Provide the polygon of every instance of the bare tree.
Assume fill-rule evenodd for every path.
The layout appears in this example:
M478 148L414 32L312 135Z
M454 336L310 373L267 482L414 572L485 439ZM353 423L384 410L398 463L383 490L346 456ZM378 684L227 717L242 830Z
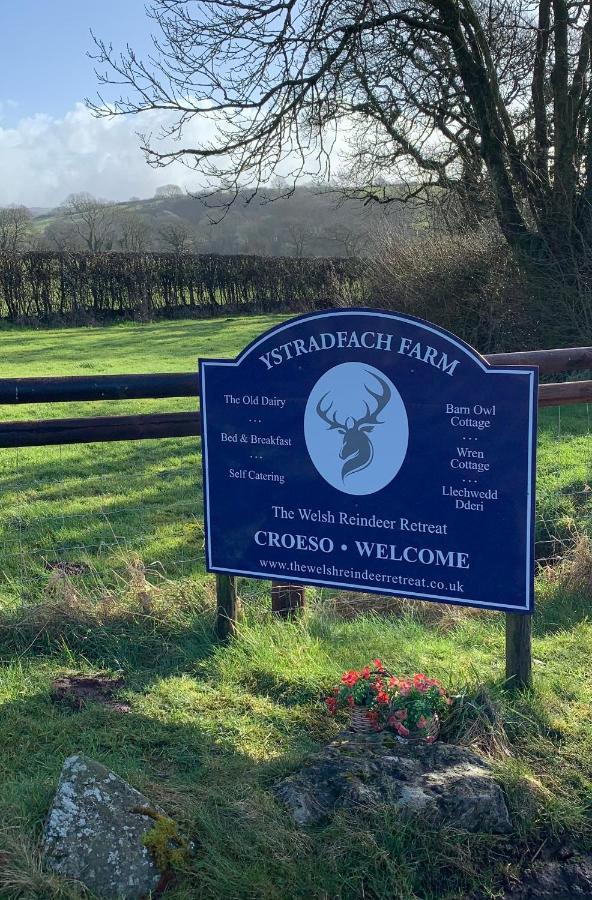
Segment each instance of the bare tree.
M152 234L150 225L143 217L131 211L124 210L118 213L115 220L115 226L117 234L117 242L121 251L132 253L144 253L150 249L152 240Z
M84 246L77 230L71 222L60 219L49 223L45 229L43 235L45 242L49 248L58 252L64 252L70 250L79 250Z
M333 240L342 250L344 256L351 258L358 256L369 243L369 238L367 233L359 230L354 230L344 225L339 225L332 229L328 229L326 234L327 238Z
M301 258L305 255L305 251L311 237L311 228L306 222L292 221L287 224L286 230L287 234L286 243L292 250L294 256Z
M129 115L156 108L174 114L162 137L179 139L178 147L161 147L144 138L143 145L150 161L159 167L179 160L238 190L239 183L255 190L291 161L291 181L313 165L327 175L332 138L344 122L353 127L350 161L353 175L367 197L390 202L392 192L374 187L379 174L404 185L395 199L455 196L462 205L470 195L492 210L509 245L532 260L553 259L573 273L573 259L589 259L592 245L592 175L591 4L582 0L417 0L412 5L403 0L211 0L151 0L150 14L160 31L155 61L142 61L131 51L116 57L109 44L97 40L102 82L124 85L124 93L113 101L90 104L99 115ZM186 125L201 116L216 121L216 137L198 144L184 142Z
M105 252L112 249L114 238L114 204L98 199L86 192L70 194L61 208L62 214L68 218L75 232L89 252Z
M15 252L21 252L26 249L31 233L32 214L25 206L12 205L4 208L0 208L0 251Z
M183 190L177 184L166 184L157 188L154 196L158 199L172 199L184 196Z
M167 250L176 254L184 254L192 251L194 244L194 232L190 225L183 220L175 218L170 220L161 222L158 232L163 245Z

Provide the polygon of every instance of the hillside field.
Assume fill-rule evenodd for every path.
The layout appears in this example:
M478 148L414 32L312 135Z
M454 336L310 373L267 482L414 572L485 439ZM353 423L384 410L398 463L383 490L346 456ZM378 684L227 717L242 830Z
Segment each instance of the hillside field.
M212 639L213 584L203 567L203 530L199 439L190 439L0 451L0 898L82 898L81 890L41 871L36 845L64 758L79 751L105 763L166 809L196 845L196 852L166 895L173 900L293 900L437 900L498 898L533 859L556 858L562 849L592 851L592 622L589 615L592 592L592 431L587 406L542 410L539 431L537 551L540 559L534 632L534 688L513 697L503 687L504 632L502 614L466 611L427 603L379 603L335 596L333 591L311 591L303 620L287 624L271 619L268 583L239 581L245 614L238 638L223 646ZM402 822L385 808L369 814L341 813L328 826L298 832L268 790L275 780L297 768L307 754L338 733L343 723L329 717L322 699L344 669L358 668L377 656L398 673L426 672L441 679L460 700L447 734L488 754L507 795L515 830L509 837L482 836ZM199 356L232 356L280 317L251 317L62 329L1 329L0 377L192 371ZM51 683L59 674L104 672L123 673L125 712L93 702L78 711L51 702ZM2 407L3 420L193 409L194 399Z
M229 254L244 253L272 256L352 256L366 250L381 228L409 228L421 217L411 204L368 204L311 186L302 185L286 196L286 190L269 188L254 199L247 190L234 200L224 193L214 198L183 193L146 199L137 198L104 207L99 228L102 250L137 248L137 243L129 244L130 231L143 249L179 251L179 235L185 251L190 247L196 252ZM31 230L36 243L49 249L84 249L88 232L74 211L59 208L43 211L33 219ZM229 202L226 213L222 215L222 206Z

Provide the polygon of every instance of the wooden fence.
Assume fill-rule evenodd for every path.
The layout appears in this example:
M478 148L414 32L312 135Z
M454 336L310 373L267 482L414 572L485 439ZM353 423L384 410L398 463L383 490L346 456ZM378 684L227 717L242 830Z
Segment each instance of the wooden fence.
M0 422L0 448L154 439L194 436L200 435L200 413L188 412ZM0 404L38 404L60 402L198 397L198 373L174 373L167 374L125 375L0 379ZM592 370L592 347L575 348L495 354L484 357L493 365L537 365L542 375ZM519 685L530 681L530 617L508 614L506 632L507 674ZM543 407L592 402L592 379L541 384L539 388L539 406ZM234 577L218 575L217 580L218 601L216 631L223 638L234 631L238 613L238 603ZM272 605L275 612L286 617L292 614L305 602L303 586L273 583L272 588Z
M200 435L200 413L196 411L142 415L110 416L5 422L0 422L0 448L120 441L195 436ZM0 404L36 404L60 402L198 397L198 373L20 378L16 379L0 379ZM487 355L485 359L495 365L537 365L542 375L592 369L592 346L565 349L532 351ZM592 402L592 379L541 384L539 388L539 406L543 407Z

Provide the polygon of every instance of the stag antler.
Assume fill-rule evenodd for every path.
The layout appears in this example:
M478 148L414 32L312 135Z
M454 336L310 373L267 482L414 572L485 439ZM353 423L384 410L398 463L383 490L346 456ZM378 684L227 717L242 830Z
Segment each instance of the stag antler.
M362 418L355 421L357 430L366 425L384 424L378 421L377 417L387 405L391 396L391 392L387 382L372 372L367 373L371 375L378 381L382 389L380 393L374 392L365 384L366 391L377 401L377 407L373 413L370 413L370 405L365 401L366 410L366 415Z
M377 418L391 398L391 391L387 382L370 370L366 370L367 374L372 376L379 383L381 390L377 392L364 385L365 390L376 402L376 409L371 414L369 402L364 401L366 412L364 416L358 419L348 416L344 423L338 421L336 412L333 408L332 400L325 408L323 404L330 392L326 392L317 403L316 410L317 415L329 426L329 430L338 430L343 436L342 446L339 455L341 459L345 461L341 473L343 482L348 475L366 468L371 464L374 457L374 448L368 432L372 431L375 425L384 424Z
M316 411L320 418L328 424L331 430L334 429L340 429L345 430L346 426L336 420L336 412L334 409L331 420L328 416L333 404L332 400L329 404L329 406L324 409L321 407L323 402L330 392L328 390L319 401L316 408Z

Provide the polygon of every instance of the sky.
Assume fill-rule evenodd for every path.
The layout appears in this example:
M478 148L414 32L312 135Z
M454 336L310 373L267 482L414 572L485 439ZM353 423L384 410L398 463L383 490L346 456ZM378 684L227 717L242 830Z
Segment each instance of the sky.
M84 105L84 98L96 96L97 84L92 61L86 55L93 47L90 30L122 50L128 42L142 57L149 53L154 23L145 15L144 0L0 0L0 206L15 203L36 207L56 206L72 192L87 191L108 200L125 200L132 196L149 197L159 185L173 182L185 187L196 187L195 177L183 166L156 171L147 165L140 150L136 131L157 130L158 113L141 121L137 117L102 120L94 119Z

